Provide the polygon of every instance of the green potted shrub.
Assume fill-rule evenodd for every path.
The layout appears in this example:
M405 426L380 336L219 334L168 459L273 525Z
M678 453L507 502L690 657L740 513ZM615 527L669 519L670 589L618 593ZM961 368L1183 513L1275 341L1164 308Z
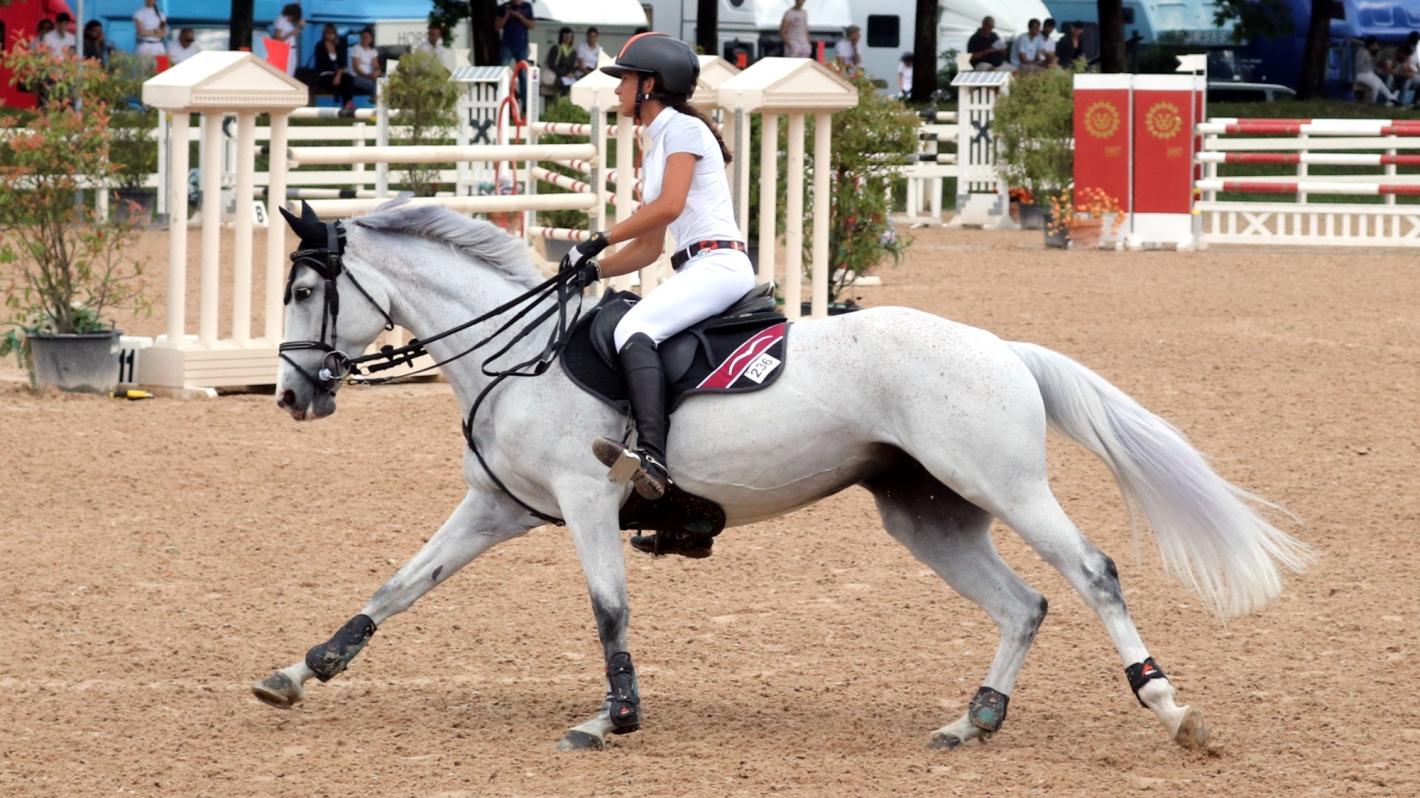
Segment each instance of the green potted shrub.
M57 58L17 47L3 59L16 80L45 86L48 103L26 121L13 113L0 116L0 243L0 300L5 308L0 323L10 328L0 340L0 357L16 351L35 388L52 385L61 389L107 393L116 386L119 330L104 315L118 309L146 310L140 281L143 264L128 257L138 229L127 220L99 221L91 205L76 200L85 189L114 183L116 168L110 158L113 136L109 106L103 98L108 77L96 62Z
M875 90L871 81L861 76L853 81L859 90L859 104L832 116L829 243L831 274L829 288L830 312L844 310L852 305L837 304L844 291L860 277L889 257L898 263L910 242L900 237L889 219L890 208L889 190L895 178L896 168L916 151L919 117L902 103ZM813 180L805 180L804 267L811 268ZM904 161L894 162L881 156L885 153L903 153Z
M398 125L409 129L410 137L392 143L415 146L445 143L457 121L456 110L458 90L436 54L416 51L400 56L397 69L391 69L387 85L387 101L390 108L398 110ZM452 166L443 164L411 164L404 167L405 187L416 196L433 196L438 190L437 176L440 170Z
M993 128L997 149L998 168L1010 188L1024 190L1023 195L1033 198L1051 197L1069 186L1073 179L1073 73L1063 70L1048 70L1019 76L1011 84L1009 92L997 100ZM1019 218L1024 229L1042 229L1045 225L1044 213L1039 203L1021 201Z

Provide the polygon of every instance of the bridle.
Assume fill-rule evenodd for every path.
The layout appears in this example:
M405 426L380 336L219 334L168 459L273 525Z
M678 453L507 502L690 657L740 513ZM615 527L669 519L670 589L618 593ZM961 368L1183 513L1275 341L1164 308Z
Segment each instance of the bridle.
M337 281L342 274L386 320L384 331L393 330L395 326L388 313L377 303L343 264L345 232L339 221L325 223L326 243L323 248L296 249L291 255L292 264L283 295L283 305L289 305L293 298L293 285L300 267L306 266L324 279L324 286L320 340L284 342L278 346L279 357L289 364L319 391L326 394L334 394L338 383L356 372L358 358L352 359L338 348L338 320L340 307ZM314 374L291 358L286 352L316 350L324 352L320 367Z
M333 395L341 382L349 381L361 384L381 384L424 374L463 357L493 342L550 297L556 298L552 305L533 317L507 343L488 356L479 367L484 375L493 378L476 398L463 425L465 440L491 481L510 498L538 519L560 525L564 523L560 518L540 512L515 496L487 465L473 437L473 426L477 411L492 389L508 377L536 377L546 372L565 349L568 334L581 317L581 305L568 317L567 305L573 295L581 296L581 289L572 287L577 275L573 270L561 271L536 286L480 316L423 339L413 339L403 347L384 346L378 352L352 357L338 349L339 278L345 277L384 318L387 332L395 326L388 312L373 299L343 262L345 231L340 222L325 223L326 240L325 247L297 249L290 255L292 262L282 303L288 306L293 298L293 285L301 265L309 268L325 280L320 340L283 342L278 347L279 357L294 368L320 392ZM428 353L425 346L511 312L511 316L488 335L455 355L405 374L375 378L367 375L412 363ZM555 314L558 318L544 346L532 357L504 369L489 366ZM315 374L291 359L286 352L316 350L325 353Z

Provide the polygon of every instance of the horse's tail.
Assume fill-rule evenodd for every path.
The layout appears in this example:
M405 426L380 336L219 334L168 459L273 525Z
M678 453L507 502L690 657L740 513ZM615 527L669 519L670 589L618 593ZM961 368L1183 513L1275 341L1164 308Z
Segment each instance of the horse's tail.
M1281 509L1221 478L1173 425L1153 414L1098 375L1064 355L1034 344L1010 342L1009 347L1027 366L1040 387L1049 423L1099 457L1111 469L1131 511L1136 504L1142 508L1152 527L1165 569L1202 597L1221 618L1250 612L1281 593L1282 583L1276 562L1298 572L1314 559L1310 547L1270 524L1254 508L1259 505Z

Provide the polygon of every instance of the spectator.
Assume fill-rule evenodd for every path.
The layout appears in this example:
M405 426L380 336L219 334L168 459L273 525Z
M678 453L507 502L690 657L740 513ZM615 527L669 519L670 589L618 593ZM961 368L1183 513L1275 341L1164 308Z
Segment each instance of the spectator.
M347 59L342 47L335 25L327 23L322 30L322 38L316 45L313 61L319 91L337 96L342 104L339 116L353 116L355 110L353 101L354 81L345 67Z
M577 46L576 51L577 60L576 75L579 78L597 69L600 58L601 49L599 45L599 31L597 27L593 26L587 29L584 43Z
M1356 83L1364 87L1365 100L1372 103L1383 99L1387 105L1393 106L1397 104L1397 97L1384 83L1376 73L1376 56L1379 51L1379 40L1374 36L1367 36L1363 43L1363 47L1357 50L1354 63Z
M910 51L904 53L901 57L900 64L897 71L898 93L900 99L905 100L909 98L912 92L914 61L914 54Z
M785 57L806 58L812 57L812 50L809 38L809 30L808 13L803 7L806 0L795 0L792 8L786 10L782 18L779 30L781 38L785 46Z
M1063 36L1056 30L1057 24L1053 18L1047 18L1043 21L1042 30L1042 34L1047 44L1051 50Z
M294 75L299 62L298 52L299 46L299 34L305 24L301 7L298 3L292 3L284 6L278 16L274 21L271 30L272 38L285 43L291 47L287 65L287 73Z
M56 55L73 55L77 50L77 43L75 35L69 29L72 18L68 13L61 12L56 16L54 27L42 37L42 46L49 52Z
M851 25L846 29L846 35L838 41L835 47L835 60L845 77L854 78L861 73L861 55L859 46L860 32L859 26Z
M165 39L168 33L165 16L156 8L156 0L144 0L143 5L133 15L137 45L135 51L137 55L157 57L166 54Z
M527 0L509 0L500 7L495 25L500 32L500 61L505 65L527 60L529 55L529 33L535 26L532 3Z
M1065 69L1075 69L1076 61L1088 58L1084 50L1083 34L1084 30L1084 24L1080 22L1064 23L1064 34L1055 47L1055 58L1057 65Z
M109 65L110 58L113 48L111 44L107 42L102 23L97 20L92 20L84 26L82 52L84 58L96 60L106 69Z
M1045 43L1041 30L1041 22L1037 19L1029 19L1027 33L1017 35L1011 49L1010 63L1017 71L1024 72L1038 71L1046 66L1048 62Z
M52 20L45 18L41 18L38 22L35 36L32 42L32 48L37 52L45 52L48 48L46 42L47 37L54 31L55 27Z
M169 45L169 55L172 65L176 66L197 54L202 49L195 43L195 30L189 26L180 29L177 39Z
M986 16L977 32L970 37L967 46L971 66L977 70L991 70L1003 68L1006 57L1006 48L1001 38L994 31L994 17Z
M559 31L558 42L552 47L545 60L543 67L541 94L546 97L557 97L566 95L575 79L574 74L577 62L575 39L572 29L564 26Z
M1420 107L1420 32L1412 32L1401 47L1397 60L1399 64L1398 69L1401 82L1399 88L1396 92L1400 102L1405 103L1405 94L1407 90L1413 91L1409 102L1412 108Z
M349 61L355 89L355 93L373 95L376 88L376 81L382 75L378 51L374 43L374 30L368 26L360 31L358 43L349 50Z

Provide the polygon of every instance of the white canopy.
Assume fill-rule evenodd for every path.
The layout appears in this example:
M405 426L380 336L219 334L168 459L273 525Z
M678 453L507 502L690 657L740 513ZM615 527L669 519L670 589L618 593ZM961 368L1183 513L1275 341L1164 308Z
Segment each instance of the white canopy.
M648 25L645 12L638 0L533 0L535 18L551 20L568 26L639 27Z

